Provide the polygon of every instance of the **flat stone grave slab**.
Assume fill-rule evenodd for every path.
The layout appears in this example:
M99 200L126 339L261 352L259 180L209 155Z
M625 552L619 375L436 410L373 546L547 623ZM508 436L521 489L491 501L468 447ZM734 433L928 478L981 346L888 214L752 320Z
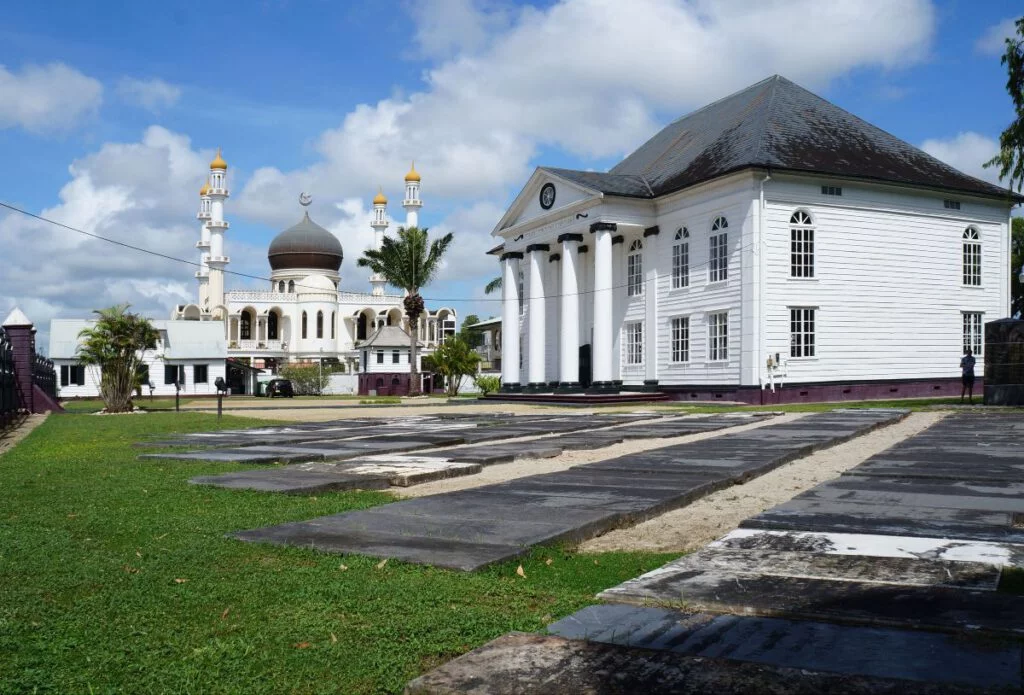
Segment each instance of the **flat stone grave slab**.
M475 569L491 562L524 553L534 545L559 541L579 542L623 525L629 525L688 503L731 482L739 474L734 466L727 472L684 474L679 464L692 456L706 459L738 439L750 445L729 453L730 458L741 456L747 468L762 470L792 460L794 452L827 445L904 417L906 411L876 411L867 416L857 413L852 427L843 416L830 413L812 414L802 418L802 428L813 435L789 437L790 449L767 449L752 444L772 440L774 426L770 423L758 429L724 435L710 440L670 446L657 451L674 463L662 473L669 478L651 485L652 475L631 477L582 465L563 472L526 477L504 483L416 499L405 500L377 508L235 534L239 539L313 547L339 552L356 552L382 557L399 557L413 562L464 569ZM436 553L438 539L458 540L467 538L485 547L476 558L461 550L455 556ZM820 422L830 432L842 423L838 436L823 435L815 429ZM481 527L477 521L503 520L499 527ZM703 425L713 427L715 418L706 418ZM372 541L378 533L382 542L376 548ZM403 542L407 545L399 555L395 547ZM508 549L509 554L491 551L496 547ZM722 422L736 423L736 418L721 418ZM350 533L354 542L345 544Z
M907 680L832 673L723 659L692 656L648 649L570 639L549 635L509 633L408 683L405 690L406 695L450 695L468 693L479 695L522 695L529 693L588 695L635 695L641 693L671 693L679 695L749 695L753 693L768 695L937 695L977 694L984 691L951 683L938 685Z
M874 678L893 678L933 684L954 684L966 687L1024 689L1021 668L1024 651L1020 643L1009 641L1001 644L960 635L872 627L840 626L823 622L754 617L687 613L660 608L625 605L597 605L588 607L547 627L549 633L560 637L698 657L719 658L796 669Z

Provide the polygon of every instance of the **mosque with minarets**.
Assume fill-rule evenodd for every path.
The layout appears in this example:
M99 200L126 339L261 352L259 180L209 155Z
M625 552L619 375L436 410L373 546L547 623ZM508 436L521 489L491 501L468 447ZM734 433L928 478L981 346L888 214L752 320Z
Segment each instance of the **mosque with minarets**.
M345 373L358 375L358 391L364 394L403 395L409 391L409 322L403 309L403 294L389 293L385 278L372 274L368 293L340 289L343 249L338 237L312 220L305 208L312 202L310 195L299 195L302 219L273 238L267 252L270 268L269 287L262 290L226 290L225 276L230 260L226 253L225 237L230 227L225 218L225 203L229 196L227 180L228 167L219 150L200 193L200 239L196 245L200 253L197 303L175 306L173 320L223 322L229 362L275 373L282 364L294 363L341 365ZM456 314L452 308L428 308L419 319L420 356L430 354L444 338L456 332ZM413 165L404 180L405 227L418 226L421 177ZM386 198L381 189L373 199L371 222L375 247L379 249L390 224ZM421 390L432 390L426 374Z

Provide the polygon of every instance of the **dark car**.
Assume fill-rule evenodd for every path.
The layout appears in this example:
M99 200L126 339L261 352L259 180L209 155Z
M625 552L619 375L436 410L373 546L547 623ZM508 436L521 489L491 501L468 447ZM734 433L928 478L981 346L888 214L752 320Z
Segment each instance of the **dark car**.
M287 379L273 379L267 383L266 392L266 396L272 398L276 396L290 398L294 397L294 389L291 381Z

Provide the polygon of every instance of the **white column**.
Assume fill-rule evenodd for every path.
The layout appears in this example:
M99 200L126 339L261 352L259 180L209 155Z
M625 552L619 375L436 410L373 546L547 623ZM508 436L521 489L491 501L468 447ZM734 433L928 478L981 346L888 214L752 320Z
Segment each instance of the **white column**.
M521 390L519 360L519 261L522 257L522 253L510 252L501 256L502 270L503 317L502 324L502 382L501 391L506 392L517 392Z
M579 285L577 273L577 258L578 248L583 239L583 234L563 234L557 239L561 245L561 311L559 357L560 372L559 379L559 390L570 391L579 390L579 324L580 304Z
M614 390L612 353L613 345L613 288L612 235L617 229L617 224L599 222L591 225L591 231L594 235L594 277L593 281L594 297L594 313L593 320L594 330L592 350L593 389L598 390Z
M529 262L529 285L528 324L529 342L528 389L540 391L546 390L545 355L546 340L545 333L546 324L545 305L545 287L544 278L546 269L547 255L549 248L547 244L534 244L527 247Z
M643 335L644 343L645 378L644 386L651 389L656 389L658 382L657 368L658 364L657 341L659 319L657 309L657 257L659 228L655 226L645 230L643 259L645 275L644 299L645 303L645 318Z

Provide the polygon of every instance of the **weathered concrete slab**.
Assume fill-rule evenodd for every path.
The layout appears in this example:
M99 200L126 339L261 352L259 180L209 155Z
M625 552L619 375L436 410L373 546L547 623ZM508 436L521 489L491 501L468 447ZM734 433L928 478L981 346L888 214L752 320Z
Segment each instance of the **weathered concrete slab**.
M661 569L604 592L599 596L608 600L651 605L676 606L685 603L686 610L825 621L838 623L940 630L954 632L975 631L1006 635L1024 635L1024 625L1019 616L1024 615L1024 597L985 591L827 580L734 572L673 572Z
M287 467L237 472L214 476L202 476L194 478L189 482L194 484L236 489L244 489L291 494L312 494L322 492L357 489L370 490L385 489L391 486L389 475L383 474L375 476L346 473L329 464L313 470L305 469L299 477Z
M932 684L903 680L834 674L770 665L682 655L669 652L565 639L560 637L512 633L497 639L410 682L404 691L409 695L433 694L520 695L531 693L589 695L624 695L672 693L680 695L748 695L755 693L762 695L868 695L925 695L979 693L977 689L950 684Z
M792 452L822 446L848 436L848 431L864 431L905 416L905 412L886 412L846 417L825 413L806 416L801 429L814 435L787 433L787 447L766 447L761 444L772 441L773 424L755 431L726 434L713 440L671 446L621 458L641 462L648 456L652 461L645 476L581 466L563 472L527 477L496 485L399 502L387 506L295 524L243 532L240 538L323 548L338 552L362 552L379 557L393 556L419 563L452 566L446 556L436 553L437 539L472 539L484 547L475 564L467 556L468 550L459 550L455 561L461 569L473 569L513 555L491 552L494 546L525 552L530 546L558 541L579 542L621 526L634 524L688 503L733 482L746 469L759 470L792 458ZM695 474L683 465L689 457L712 460L719 454L731 461L726 474L709 475L704 465ZM735 418L701 418L702 426L711 428L737 422ZM396 539L406 539L407 546L400 556L393 555ZM845 427L838 438L828 435L841 422ZM347 533L355 534L353 544L344 541ZM819 423L827 428L825 435L815 429ZM480 525L485 521L502 522L492 526ZM378 533L382 543L373 545Z
M1019 643L1002 643L931 632L834 625L829 623L740 616L683 613L659 608L624 605L597 605L588 607L547 627L549 632L559 637L702 657L719 658L805 670L875 678L895 678L935 684L952 684L969 687L1019 689L1024 687L1020 668L1024 651Z

